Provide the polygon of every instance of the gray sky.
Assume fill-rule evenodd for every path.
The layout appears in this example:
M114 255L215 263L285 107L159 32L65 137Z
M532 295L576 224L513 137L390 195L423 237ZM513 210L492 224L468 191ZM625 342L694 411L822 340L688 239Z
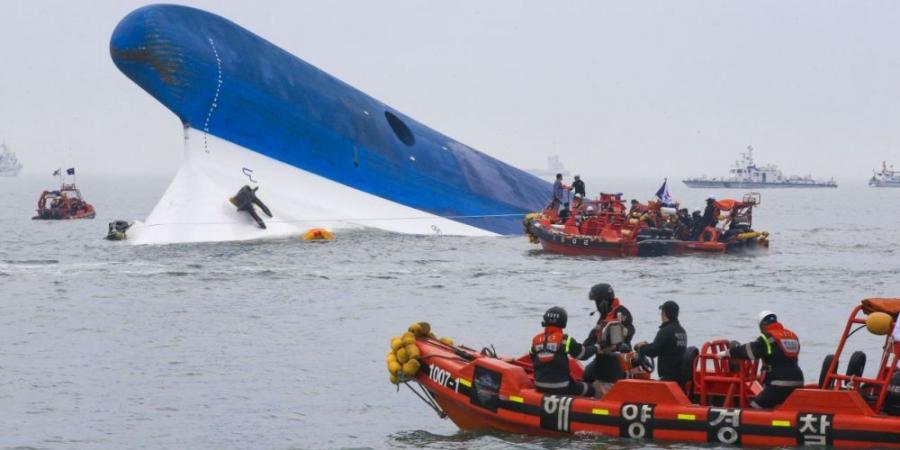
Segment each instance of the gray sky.
M675 176L724 173L748 143L754 145L758 162L778 163L786 174L864 178L883 159L900 161L900 2L878 1L659 1L637 2L416 1L363 0L337 2L185 1L230 19L408 115L471 146L523 168L543 167L546 155L557 152L569 169L593 176ZM1 1L0 8L0 137L18 152L27 172L48 173L60 165L75 165L82 172L175 173L181 158L181 129L177 118L116 69L108 54L109 35L120 19L146 1Z

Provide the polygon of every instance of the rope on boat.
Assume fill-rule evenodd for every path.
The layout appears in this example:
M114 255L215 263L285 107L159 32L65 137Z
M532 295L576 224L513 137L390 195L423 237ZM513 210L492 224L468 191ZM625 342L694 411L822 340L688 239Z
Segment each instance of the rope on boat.
M447 415L436 402L433 397L423 385L415 378L400 381L405 385L418 397L436 412L441 419L447 418ZM410 380L420 387L421 393L414 388L414 387L410 385ZM399 391L399 384L398 389Z

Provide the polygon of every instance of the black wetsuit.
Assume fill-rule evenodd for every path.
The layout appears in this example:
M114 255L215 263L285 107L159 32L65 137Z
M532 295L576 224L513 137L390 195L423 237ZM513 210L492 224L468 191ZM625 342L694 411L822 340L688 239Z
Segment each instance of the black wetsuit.
M770 409L782 403L794 389L804 386L804 374L799 366L797 357L787 355L774 336L768 332L764 332L759 338L752 342L731 349L727 352L731 357L750 360L758 358L764 361L766 373L763 390L751 403L751 407ZM797 353L799 353L799 341L797 341Z
M572 183L572 187L575 194L580 194L583 199L586 196L585 185L584 181L579 179L580 180L576 180Z
M681 364L687 344L687 334L676 318L664 323L660 326L654 341L640 347L638 351L641 355L658 358L656 365L661 380L681 382Z
M614 382L625 377L625 373L620 366L618 354L601 352L584 368L584 381L589 382L597 381L608 382ZM617 320L623 324L627 332L624 341L616 351L630 351L632 339L635 333L635 328L633 324L633 318L629 310L623 306L616 304L611 312L598 319L596 326L585 340L583 345L590 346L597 345L598 333L608 321Z
M564 208L559 211L558 216L559 222L560 224L564 224L569 217L570 217L571 213L569 209L564 207Z
M246 211L256 222L263 229L267 228L266 225L257 213L253 205L259 206L268 217L273 217L267 206L257 197L255 193L258 188L251 188L245 184L231 200L234 205L236 206L238 211Z

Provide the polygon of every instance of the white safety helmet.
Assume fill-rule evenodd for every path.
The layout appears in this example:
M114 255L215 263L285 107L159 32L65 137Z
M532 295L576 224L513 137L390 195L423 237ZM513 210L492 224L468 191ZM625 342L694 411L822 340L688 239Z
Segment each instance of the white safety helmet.
M705 199L708 201L712 200L713 201L717 200L716 199L715 196L711 195L710 195Z
M586 215L594 215L596 212L595 208L593 205L589 205L586 209Z
M758 322L761 326L771 315L771 320L769 321L773 322L777 321L777 317L775 313L771 311L767 310L762 310L758 315Z
M581 198L583 196L579 193L577 193L573 195L575 196L573 197L577 198Z

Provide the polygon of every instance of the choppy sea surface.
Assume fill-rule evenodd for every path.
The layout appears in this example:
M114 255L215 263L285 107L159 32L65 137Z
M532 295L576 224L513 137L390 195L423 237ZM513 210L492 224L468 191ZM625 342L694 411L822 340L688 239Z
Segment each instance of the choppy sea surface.
M30 221L39 191L55 186L53 177L24 176L0 181L0 448L71 449L278 449L363 448L499 449L512 448L690 448L683 444L666 445L596 437L559 440L510 435L460 432L450 421L440 419L412 394L388 384L384 361L389 339L415 321L430 321L436 332L478 349L492 343L500 354L517 355L525 352L546 308L557 304L570 311L569 332L583 337L592 325L587 291L594 282L609 282L636 317L637 340L651 340L659 323L658 305L669 298L680 303L691 346L719 337L747 341L758 335L754 319L760 309L773 309L802 339L801 363L808 381L817 379L823 355L833 351L850 309L865 296L900 296L900 189L870 189L863 179L842 180L839 189L765 191L754 218L756 228L771 231L772 249L763 255L606 260L545 255L523 237L483 238L397 235L374 230L339 231L333 243L305 243L298 239L189 245L139 246L103 240L108 220L145 218L167 185L168 177L80 177L78 186L99 211L97 220L54 222ZM590 180L588 190L624 191L627 196L648 199L661 180ZM709 192L671 184L673 196L697 207ZM859 332L850 349L868 350L870 363L878 353L878 340ZM740 191L717 190L717 196L740 196Z

